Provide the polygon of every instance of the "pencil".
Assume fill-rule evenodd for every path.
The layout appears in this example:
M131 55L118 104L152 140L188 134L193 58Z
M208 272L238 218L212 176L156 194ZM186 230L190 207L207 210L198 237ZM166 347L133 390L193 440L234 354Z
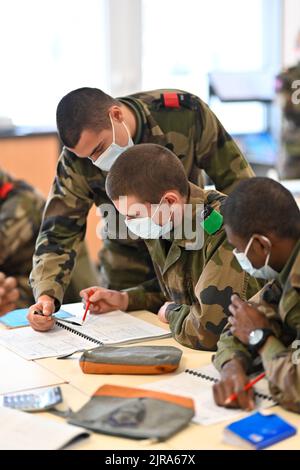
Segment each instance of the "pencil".
M82 321L82 324L85 320L87 315L87 313L90 307L90 300L88 300L86 306ZM94 294L94 290L90 290L88 296L90 297Z
M250 381L244 386L243 391L247 391L253 387L257 382L264 378L266 374L265 375L265 372L260 374L252 380ZM224 404L227 405L236 400L238 396L238 393L233 393L226 399Z

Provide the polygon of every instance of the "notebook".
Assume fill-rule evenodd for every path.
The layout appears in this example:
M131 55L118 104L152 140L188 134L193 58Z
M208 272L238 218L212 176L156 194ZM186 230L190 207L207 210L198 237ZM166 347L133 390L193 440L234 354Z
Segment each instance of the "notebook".
M218 381L220 377L218 372L212 364L199 369L187 369L182 373L176 375L169 379L161 380L147 384L143 388L171 393L188 397L193 399L195 404L195 414L193 421L198 424L209 425L236 418L239 416L249 414L239 409L231 409L217 406L214 401L212 387L213 383ZM265 408L276 405L268 391L268 384L266 379L263 379L254 386L255 391L256 403L258 409Z
M79 350L91 349L98 346L128 343L157 338L170 337L169 331L151 324L121 311L115 311L110 313L95 315L88 315L84 325L80 326L74 325L62 320L57 320L54 328L47 332L38 332L29 327L11 330L6 330L0 331L0 344L18 354L24 358L29 360L66 355ZM82 316L82 303L73 304L73 313L78 310Z
M79 427L59 422L36 415L4 407L0 407L0 450L52 450L61 449L73 443L78 439L89 437L89 432Z
M263 449L294 435L297 433L297 429L291 425L279 416L275 414L266 415L256 412L245 418L239 420L227 426L224 431L224 441L232 445L241 446L250 449Z
M0 323L4 324L6 327L11 328L15 328L19 327L28 326L29 325L29 321L27 320L28 308L23 308L25 309L17 309L10 312L1 317L0 318ZM72 314L62 310L61 310L54 315L57 318L62 319L66 319L74 316Z

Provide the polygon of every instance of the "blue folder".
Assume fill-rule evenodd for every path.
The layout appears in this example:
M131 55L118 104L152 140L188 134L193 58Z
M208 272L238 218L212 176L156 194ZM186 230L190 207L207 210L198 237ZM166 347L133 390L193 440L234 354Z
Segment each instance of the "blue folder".
M244 445L249 448L256 449L263 449L273 445L278 442L294 435L297 433L297 429L276 414L264 415L258 412L256 412L247 417L239 420L227 426L224 433L225 440L236 445Z
M10 312L1 317L0 318L0 322L6 326L10 328L14 328L26 326L30 325L26 317L28 313L29 308L26 308L22 309L17 309ZM73 315L69 313L62 310L59 310L55 315L54 314L55 318L63 319L72 317Z

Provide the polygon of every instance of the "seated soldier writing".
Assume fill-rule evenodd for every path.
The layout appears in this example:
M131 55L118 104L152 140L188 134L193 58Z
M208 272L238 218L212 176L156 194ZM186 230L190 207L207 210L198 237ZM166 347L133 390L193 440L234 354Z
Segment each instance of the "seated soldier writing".
M243 269L252 275L271 280L259 294L255 305L244 301L234 294L229 310L233 314L229 319L229 327L221 336L214 362L221 373L221 381L213 387L216 404L226 405L228 397L233 393L237 393L237 400L229 405L251 410L254 406L252 389L246 392L242 389L248 381L247 375L253 371L257 362L262 363L273 399L292 411L300 412L300 348L300 301L300 211L292 195L279 183L267 178L253 178L247 182L243 180L226 200L222 210L228 240L236 247L235 253Z

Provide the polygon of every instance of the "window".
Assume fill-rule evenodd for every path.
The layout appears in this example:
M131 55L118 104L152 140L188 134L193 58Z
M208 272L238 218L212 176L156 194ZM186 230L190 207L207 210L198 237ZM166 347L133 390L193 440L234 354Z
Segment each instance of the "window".
M274 65L269 63L269 58L275 53L270 49L275 48L279 58L280 51L275 34L279 38L279 21L278 14L272 14L279 3L274 0L143 0L142 20L143 32L142 89L150 89L167 87L185 89L199 95L204 101L208 101L208 73L212 71L235 72L248 72L258 71ZM210 104L229 132L258 132L264 127L266 116L264 107L259 103L225 104L215 101Z
M107 79L106 15L105 0L90 0L86 2L79 0L7 0L0 3L0 43L1 71L0 104L0 115L12 117L14 123L20 125L54 125L56 107L60 98L70 90L83 86L94 86L106 89L108 84Z

